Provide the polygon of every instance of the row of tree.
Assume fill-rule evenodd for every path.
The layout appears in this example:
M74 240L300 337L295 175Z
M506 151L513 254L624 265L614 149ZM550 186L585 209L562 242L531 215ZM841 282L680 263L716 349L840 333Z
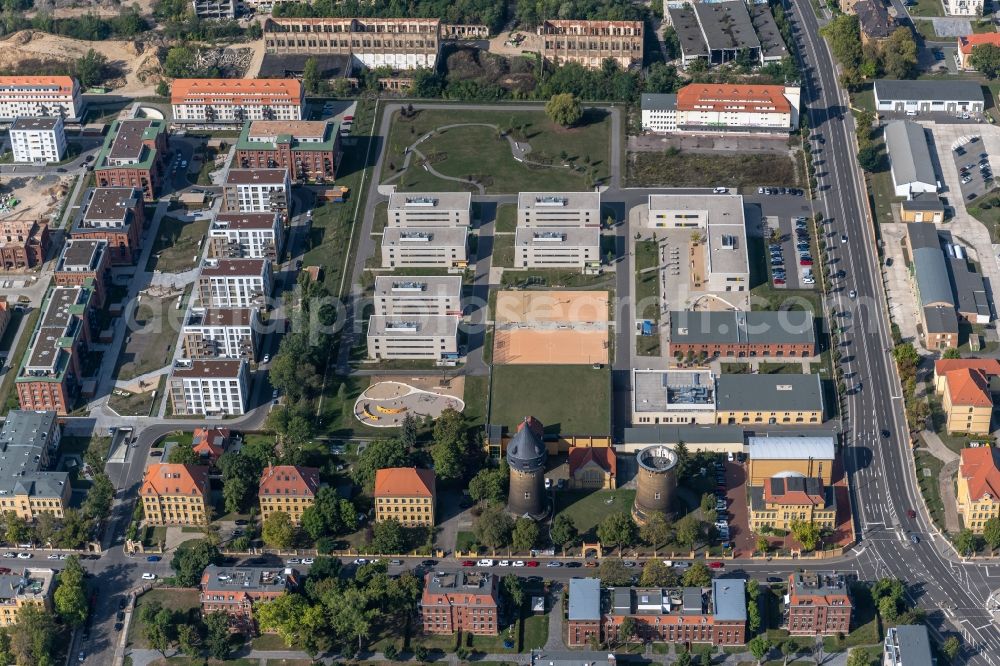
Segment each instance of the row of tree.
M112 39L132 39L150 28L135 5L122 11L119 15L107 18L99 16L95 13L89 13L78 17L63 19L56 19L46 12L39 12L29 19L21 12L5 9L0 20L0 36L26 29L32 29L44 32L87 41L102 41Z
M863 82L883 76L899 79L915 78L917 71L917 48L912 31L905 27L898 27L885 41L862 44L859 22L856 15L840 14L821 29L821 34L828 40L833 54L843 67L841 83L850 90Z

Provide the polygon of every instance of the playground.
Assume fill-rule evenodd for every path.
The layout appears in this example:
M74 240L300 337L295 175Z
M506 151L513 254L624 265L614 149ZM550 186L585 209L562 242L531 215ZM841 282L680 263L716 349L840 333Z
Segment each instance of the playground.
M601 291L502 291L497 294L493 359L495 364L548 365L607 364L609 357L608 328L608 293Z
M438 378L426 378L414 377L405 382L394 379L373 378L372 383L357 399L354 406L354 416L366 426L377 428L400 427L407 413L420 420L426 417L437 418L443 410L450 408L460 412L466 408L461 396L464 390L464 378L454 378L441 385Z

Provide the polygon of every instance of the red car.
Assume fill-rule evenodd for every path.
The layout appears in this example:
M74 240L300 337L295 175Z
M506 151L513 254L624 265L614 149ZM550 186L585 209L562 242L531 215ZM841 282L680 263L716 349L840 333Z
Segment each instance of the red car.
M471 560L466 560L461 563L461 566L466 567L471 567L475 566L475 562Z
M539 567L539 562L537 561L532 560L525 563L525 566L530 567Z
M812 266L814 261L810 258L801 258L799 262L800 266Z
M709 568L714 569L722 569L725 567L724 563L720 562L710 562L708 565Z
M776 285L782 285L787 284L785 280L781 278L774 278L773 283Z
M353 121L354 117L355 116L350 115L347 115L343 117L344 122L345 121Z

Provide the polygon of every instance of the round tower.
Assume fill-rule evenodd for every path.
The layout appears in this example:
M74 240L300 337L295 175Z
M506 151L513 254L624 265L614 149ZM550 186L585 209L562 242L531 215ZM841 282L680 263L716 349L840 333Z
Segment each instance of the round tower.
M678 460L676 453L665 445L654 445L639 451L636 455L638 463L637 490L632 512L634 520L640 525L644 524L652 513L658 512L666 516L670 515L677 484L676 471Z
M509 480L508 511L518 516L527 516L537 519L547 514L547 503L544 485L544 475L547 452L542 440L542 425L533 417L526 417L507 446L507 460L509 468Z

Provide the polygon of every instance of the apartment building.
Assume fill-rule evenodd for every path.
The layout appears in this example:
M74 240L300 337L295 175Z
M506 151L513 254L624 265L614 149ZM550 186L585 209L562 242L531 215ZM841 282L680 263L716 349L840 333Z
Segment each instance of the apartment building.
M387 211L387 226L393 228L468 228L471 223L471 194L458 192L432 193L409 193L393 192L390 196Z
M31 218L15 216L0 221L0 261L5 271L22 270L34 268L44 262L48 251L50 239L48 226L46 222Z
M749 463L748 483L752 486L761 486L773 477L789 474L806 478L818 478L825 487L832 483L834 462L836 453L836 438L830 435L820 435L803 437L773 435L769 436L751 436L747 438L747 448Z
M556 65L576 63L591 69L600 69L606 59L613 59L623 70L643 64L644 26L642 21L572 20L545 20L537 31L542 40L542 57Z
M66 151L66 143L65 132L62 118L58 116L48 117L18 117L10 127L9 133L14 163L50 164L62 161Z
M601 582L598 578L574 578L569 581L567 617L566 621L567 629L566 646L571 647L577 647L590 646L594 637L599 643L601 638L602 611Z
M168 384L174 415L230 416L244 414L249 396L249 380L247 364L244 359L200 359L198 360L179 360L175 362Z
M611 606L603 619L604 641L622 641L621 626L630 617L635 626L635 637L641 640L686 644L697 642L708 642L717 646L745 645L747 620L745 582L741 579L714 579L711 588L686 587L666 589L617 587L610 590Z
M887 629L884 641L882 666L934 666L939 663L932 652L927 627L923 625L902 625L895 627L891 627Z
M224 454L232 439L232 433L231 429L217 427L213 428L199 427L193 431L192 440L192 450L202 462L212 466L216 465L220 457Z
M790 375L747 374L743 375L722 375L718 378L716 424L821 424L825 418L820 374Z
M114 266L133 265L142 253L141 240L142 230L146 222L142 190L132 187L115 188L101 187L88 189L84 195L83 202L70 230L70 237L78 239L102 239L107 241L110 249L110 264Z
M982 533L986 522L992 518L1000 517L1000 455L993 446L981 446L973 448L965 448L961 450L959 472L957 478L957 489L956 498L959 512L962 516L965 527L977 533Z
M171 101L173 120L176 124L217 125L243 124L247 121L301 121L304 98L304 90L300 81L290 78L286 79L174 79L171 88Z
M822 479L816 478L777 476L766 480L761 486L749 486L749 524L752 532L761 533L761 528L775 528L788 531L794 521L799 520L814 524L823 529L835 529L837 509L834 487L823 484Z
M264 259L209 259L204 262L196 284L199 305L204 308L248 308L261 306L271 297L272 273L271 263Z
M42 514L48 514L58 519L63 518L65 510L69 505L72 492L69 474L63 471L48 471L55 460L61 438L61 427L54 411L33 411L11 410L0 428L0 451L3 455L4 464L0 471L0 509L3 513L12 512L20 518L32 522Z
M699 231L697 240L687 238L693 261L700 267L697 271L704 290L715 292L741 292L749 290L749 260L743 200L742 196L731 194L714 194L710 195L649 195L647 226L654 229Z
M417 468L384 468L377 470L373 495L375 499L376 523L394 518L405 527L413 527L420 526L433 527L435 523L436 495L436 477L433 470Z
M785 598L785 605L788 614L787 629L791 635L807 636L848 634L850 629L853 605L845 575L834 572L805 572L790 574L788 580L788 591Z
M200 609L203 615L219 612L225 613L229 616L231 626L252 633L258 631L254 616L254 606L260 603L271 601L287 593L294 591L298 586L298 574L294 569L278 567L223 567L212 564L206 567L202 574L199 590Z
M641 100L641 125L644 130L663 133L678 132L715 133L728 132L764 134L787 134L798 128L801 91L798 86L700 83L686 85L675 94L643 94Z
M15 382L20 408L27 410L51 410L60 415L66 415L71 411L79 395L83 381L82 357L91 341L93 285L86 281L84 285L76 287L55 287L50 290L41 306L41 316L29 343L27 352L21 362Z
M499 635L499 578L488 572L461 571L454 573L427 573L421 599L418 606L423 632L429 634L453 634L461 631L468 634L487 635Z
M458 336L459 316L418 316L400 318L377 315L372 315L369 320L367 336L367 344L368 358L378 360L410 359L439 360L458 357Z
M262 169L283 168L288 170L291 181L315 183L332 182L336 176L336 169L341 153L339 124L328 121L274 121L256 120L245 124L236 146L235 164L244 169Z
M517 228L515 234L515 253L514 266L518 268L586 268L597 269L600 265L600 228L567 228L551 227L549 228Z
M413 276L407 277L377 276L375 280L374 297L374 314L391 317L462 315L461 297L462 281L461 276Z
M251 213L219 213L210 225L208 233L209 244L209 256L217 258L246 258L276 260L283 248L284 234L281 214L277 212L255 212Z
M736 310L714 311L684 311L669 312L669 354L676 358L704 355L708 358L790 357L795 358L812 357L818 353L814 317L810 311L744 311Z
M134 187L142 190L145 201L154 201L160 187L167 163L167 125L165 121L156 119L130 119L113 121L104 144L94 164L94 172L98 187Z
M263 327L258 308L193 308L190 313L182 329L182 346L184 357L190 359L241 359L256 360L260 348L260 339Z
M351 57L353 64L371 69L385 67L400 70L435 67L440 52L441 34L440 19L434 18L269 18L264 23L264 40L266 52L272 54L339 55Z
M319 469L292 465L269 465L263 472L260 479L258 493L261 521L265 520L273 513L282 512L289 516L293 524L297 525L301 524L301 517L306 508L314 504L316 494L320 487Z
M237 15L238 0L192 0L195 14L199 19L235 19Z
M12 121L20 117L36 117L57 116L69 121L76 121L83 117L84 103L77 80L69 76L0 76L0 121Z
M977 17L983 15L984 4L983 0L943 0L945 14L951 16L970 16Z
M207 466L161 463L153 463L146 468L140 491L143 504L144 518L146 524L155 526L170 525L207 525L210 517L208 502L210 491Z
M103 307L107 294L110 266L110 252L107 241L102 239L78 239L70 238L65 245L54 270L54 281L56 285L66 287L82 286L88 282L94 287L93 306L97 310Z
M994 402L991 387L991 375L978 367L965 367L947 371L943 377L943 384L941 406L947 418L946 427L949 434L962 433L973 435L990 435Z
M567 193L545 192L520 192L518 196L517 227L536 229L565 228L591 228L600 229L601 224L600 207L600 192L571 192Z
M291 185L287 169L229 169L223 188L223 211L229 213L246 213L271 212L280 214L284 221L287 215Z
M467 241L468 229L464 227L426 227L417 229L409 228L388 227L383 231L381 250L381 264L383 268L465 268L468 263Z
M30 605L40 607L48 610L52 610L52 596L56 574L53 569L31 568L24 568L5 575L0 575L0 626L7 627L17 624L19 612L24 607Z

